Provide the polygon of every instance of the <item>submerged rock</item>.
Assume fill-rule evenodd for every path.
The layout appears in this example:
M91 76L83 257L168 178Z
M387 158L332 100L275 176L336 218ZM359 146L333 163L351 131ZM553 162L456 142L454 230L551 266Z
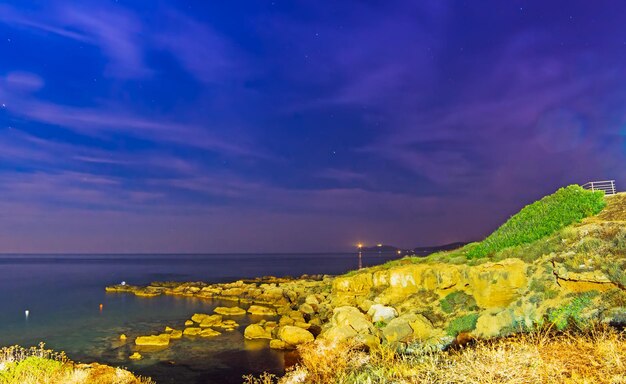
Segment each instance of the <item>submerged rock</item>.
M161 335L142 336L136 337L135 344L139 346L168 346L170 342L170 334L159 334Z

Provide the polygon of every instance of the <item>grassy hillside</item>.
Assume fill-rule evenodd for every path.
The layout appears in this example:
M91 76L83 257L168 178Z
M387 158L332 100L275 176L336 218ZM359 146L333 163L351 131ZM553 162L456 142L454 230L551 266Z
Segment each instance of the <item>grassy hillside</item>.
M483 241L468 248L466 255L469 258L481 258L509 247L530 243L548 236L569 225L578 222L584 218L597 214L605 207L604 193L588 191L577 185L570 185L525 207L506 222Z

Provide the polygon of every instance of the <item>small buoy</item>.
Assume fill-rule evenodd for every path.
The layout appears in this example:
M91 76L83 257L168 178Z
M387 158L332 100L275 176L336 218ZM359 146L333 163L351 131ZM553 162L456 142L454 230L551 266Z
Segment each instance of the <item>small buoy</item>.
M29 310L25 310L25 317L28 318L29 316Z
M121 334L119 337L120 340L123 341L127 340L127 336L125 334Z

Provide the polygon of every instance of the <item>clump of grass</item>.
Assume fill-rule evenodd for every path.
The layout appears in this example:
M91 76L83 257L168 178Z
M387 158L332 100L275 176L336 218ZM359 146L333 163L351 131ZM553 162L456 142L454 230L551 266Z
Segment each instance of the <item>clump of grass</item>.
M605 207L604 192L594 192L586 190L577 185L570 185L525 207L484 240L468 249L466 254L469 259L484 257L509 247L530 243L550 235L566 226L579 221L586 217L596 214Z
M460 333L469 332L475 329L479 315L478 313L471 313L466 315L453 319L449 324L446 331L449 335L455 337Z
M0 348L0 384L65 384L69 383L76 384L155 384L150 378L136 377L131 373L120 368L114 368L98 364L86 365L78 365L69 360L63 352L58 352L48 349L42 343L35 347L25 348L18 346Z
M360 383L456 383L460 384L533 383L620 383L626 380L626 335L611 328L599 326L588 331L560 333L549 331L517 335L505 338L477 342L463 348L444 351L421 351L416 354L402 354L383 346L366 353L354 345L320 341L299 347L302 358L301 362L278 382L283 384L310 383L314 384L329 383L355 384Z

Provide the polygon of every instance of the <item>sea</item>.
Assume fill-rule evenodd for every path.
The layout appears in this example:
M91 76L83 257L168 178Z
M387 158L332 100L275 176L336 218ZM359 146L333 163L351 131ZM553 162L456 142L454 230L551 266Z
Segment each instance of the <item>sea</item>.
M139 349L132 342L136 336L161 333L166 325L182 330L184 322L195 313L211 313L216 306L234 306L233 302L169 296L143 298L128 294L105 292L105 286L123 282L135 285L145 285L155 281L200 281L218 283L263 276L296 277L306 274L341 274L358 267L358 258L356 253L308 254L191 254L38 255L0 254L0 347L13 345L32 346L44 342L47 348L65 352L71 360L87 363L94 362L124 367L137 374L151 377L159 384L181 383L190 384L221 383L243 383L242 375L266 372L280 375L298 360L294 353L270 350L267 341L247 341L242 334L246 325L258 320L245 315L236 319L241 325L236 331L223 333L215 338L173 340L169 347L164 349ZM374 253L363 254L363 266L379 264L398 257L395 253ZM127 356L138 350L144 358L137 361L129 360ZM129 337L126 341L119 340L122 333Z

